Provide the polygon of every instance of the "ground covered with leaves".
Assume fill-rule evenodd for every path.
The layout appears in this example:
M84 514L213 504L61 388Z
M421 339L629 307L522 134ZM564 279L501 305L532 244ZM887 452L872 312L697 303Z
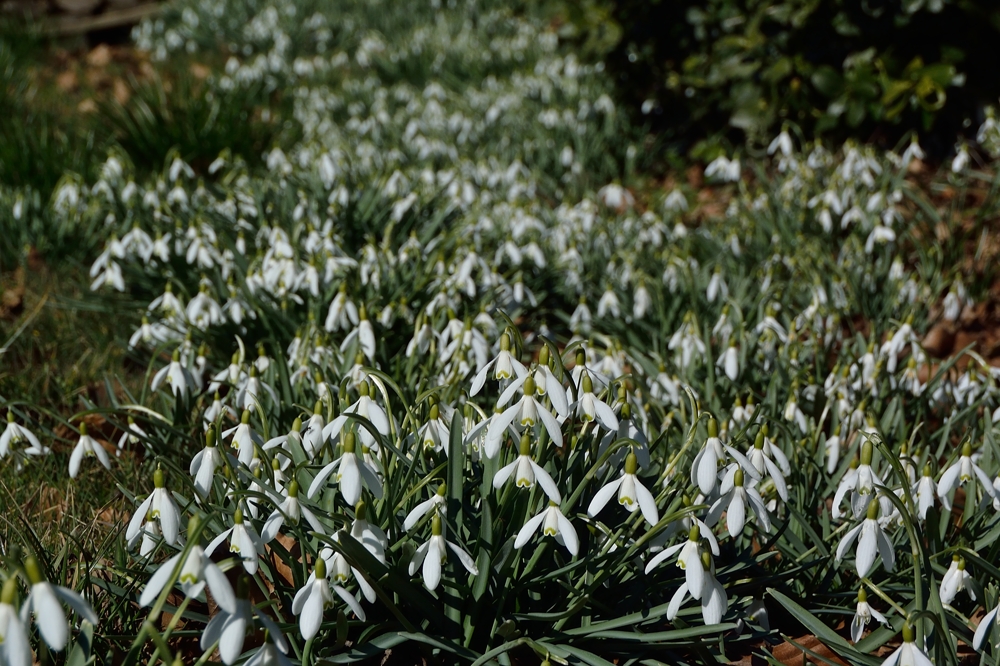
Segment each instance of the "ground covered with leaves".
M85 121L58 131L58 149L30 175L17 148L49 142L42 122L18 126L0 146L3 316L0 392L8 423L0 441L2 493L0 663L111 663L474 663L670 664L723 662L996 663L1000 490L996 237L999 179L988 157L1000 142L1000 129L988 115L975 148L936 168L926 163L916 135L891 151L851 143L836 147L779 134L758 160L729 155L678 173L661 171L656 140L619 104L603 63L582 58L553 17L475 2L416 8L391 2L179 2L135 29L130 47L88 47L82 60L4 48L5 94L39 113L67 113L43 97L59 89Z

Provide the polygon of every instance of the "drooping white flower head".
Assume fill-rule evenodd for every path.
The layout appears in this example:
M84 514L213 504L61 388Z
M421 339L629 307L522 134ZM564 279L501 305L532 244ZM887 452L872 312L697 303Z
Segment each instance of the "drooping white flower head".
M852 640L856 643L861 640L865 628L871 620L873 618L883 625L891 626L883 614L871 607L868 603L866 590L862 586L858 592L856 612L851 625L851 634Z
M100 621L88 602L75 592L64 587L52 584L43 577L40 567L34 556L27 556L23 563L24 571L30 584L30 590L20 612L20 621L25 631L33 618L42 638L51 649L59 651L66 647L69 636L69 628L62 604L68 605L81 617L96 626ZM17 629L8 618L7 624L13 634ZM22 651L15 646L17 653Z
M518 533L514 543L515 548L522 548L541 527L541 531L544 536L554 537L559 544L565 546L571 555L576 556L579 550L579 538L571 522L560 510L558 505L550 499L548 507L527 521Z
M69 465L69 472L70 478L76 478L79 472L82 461L86 457L95 457L106 469L110 469L110 458L102 445L88 435L86 423L81 421L79 428L80 437L71 454Z
M624 507L630 512L641 511L644 518L650 525L654 525L660 520L655 500L649 490L637 478L638 463L636 455L631 452L626 456L624 470L621 476L602 487L594 496L587 510L588 516L592 518L598 514L612 497L617 494L618 503Z

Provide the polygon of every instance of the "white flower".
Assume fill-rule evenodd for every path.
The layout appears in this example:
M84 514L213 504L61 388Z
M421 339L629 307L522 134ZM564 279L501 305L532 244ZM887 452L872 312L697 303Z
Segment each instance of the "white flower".
M761 479L766 475L770 476L777 492L783 501L788 501L788 492L784 474L791 471L788 460L778 447L773 445L767 437L768 430L766 424L760 428L755 439L754 445L747 453L747 458Z
M505 331L500 337L500 350L497 356L484 365L476 374L469 394L471 398L480 392L483 386L490 368L494 368L494 378L498 381L511 379L515 374L519 379L527 374L527 369L513 355L510 351L510 337Z
M724 462L727 453L739 462L740 466L755 480L759 480L760 474L748 458L738 451L730 446L722 443L718 436L718 426L715 419L710 419L707 427L709 435L704 444L692 463L690 475L692 484L698 486L703 495L708 495L712 493L718 481L718 468L720 463Z
M873 618L882 624L891 627L885 616L870 606L867 601L867 593L863 587L858 590L856 613L851 625L851 634L853 642L857 643L861 638L865 628L871 620Z
M543 535L554 537L559 544L565 546L571 555L576 556L579 550L579 541L578 536L570 520L564 516L555 502L550 500L548 507L527 521L518 533L514 543L514 548L521 548L528 542L533 534L541 527Z
M293 525L297 525L300 519L304 517L312 529L321 534L325 534L323 526L313 512L299 502L298 497L299 488L297 481L293 479L285 489L286 493L285 499L281 503L272 513L265 522L261 531L261 539L264 544L268 543L275 538L286 520Z
M237 426L228 429L222 432L222 438L232 437L231 444L232 448L237 451L237 457L240 463L244 465L249 465L254 456L255 446L263 446L264 442L262 438L249 426L250 412L248 409L244 409L241 418L241 422Z
M620 318L620 307L618 297L609 285L599 300L597 314L598 318L603 318L609 315L615 319Z
M960 590L967 590L969 595L972 600L976 599L973 589L967 586L968 582L972 579L971 575L966 571L966 564L964 558L955 554L949 567L942 579L940 585L939 593L942 604L950 605Z
M847 492L851 491L851 504L854 517L858 518L866 510L876 490L884 486L882 479L874 471L871 465L873 453L873 447L871 441L867 439L861 445L860 463L858 467L850 469L841 481L834 495L831 512L833 519L838 519L842 516L840 505Z
M718 177L720 181L729 182L734 182L740 179L740 164L739 160L735 158L731 160L724 155L720 155L707 166L704 173L706 177Z
M531 489L537 481L550 500L557 503L561 501L561 497L554 481L548 473L531 458L530 451L530 436L526 433L521 435L519 455L515 460L497 471L492 481L493 487L498 489L513 475L517 487Z
M925 464L922 475L915 485L914 494L917 505L917 514L920 520L926 520L927 511L933 506L936 492L936 487L931 472L930 464Z
M701 551L696 568L692 555L687 559L686 571L700 571L700 591L698 595L693 592L689 578L678 588L668 604L667 619L671 621L676 617L682 604L688 596L700 600L702 609L703 621L707 624L719 624L727 608L728 599L725 590L715 577L714 561L710 553Z
M36 559L32 555L24 559L24 570L30 583L29 594L21 609L19 619L23 626L22 631L26 630L33 617L40 634L50 648L57 651L63 650L68 642L69 628L61 603L67 604L79 615L94 625L98 625L99 620L89 603L78 594L64 587L51 584L43 578ZM17 632L18 628L8 619L7 626ZM3 596L7 597L7 586L5 585ZM15 644L12 649L20 651ZM0 651L4 647L0 643Z
M405 518L403 527L405 531L409 531L419 522L421 518L432 510L444 515L446 511L447 504L446 493L446 484L441 484L436 492L431 498L420 503L409 512Z
M856 569L860 577L865 577L871 569L877 555L881 554L885 570L892 572L895 562L893 546L877 519L880 507L880 502L874 501L869 503L867 511L867 517L858 525L852 529L841 539L836 552L836 562L840 562L848 549L854 541L860 535L856 557Z
M110 460L108 455L103 446L87 434L86 422L81 422L79 426L80 437L71 455L69 463L69 474L71 478L75 478L79 472L80 466L84 457L94 456L106 469L110 469Z
M212 540L205 551L207 556L211 556L217 547L223 543L228 537L230 544L229 550L240 558L247 574L254 575L258 568L258 555L263 555L265 551L261 538L257 533L252 524L243 522L243 511L238 508L234 511L233 526L223 531Z
M11 575L3 585L3 591L0 597L0 662L7 666L31 666L33 662L29 640L25 626L21 620L15 607L16 600L17 578Z
M195 388L195 381L189 370L180 363L180 350L175 350L170 363L159 371L154 376L151 385L151 390L156 391L165 381L171 388L173 395L178 396L185 396Z
M998 617L1000 617L1000 604L983 617L978 626L974 635L973 645L976 650L982 650L987 637L998 625Z
M353 302L348 299L346 290L347 288L346 282L341 284L340 290L331 303L325 323L325 329L331 332L337 330L346 330L352 325L357 326L359 322L358 313L357 309Z
M930 658L915 644L912 628L908 622L903 625L903 642L901 646L886 659L882 662L882 666L934 666Z
M346 503L353 506L360 499L363 486L367 486L369 490L375 497L380 499L383 494L382 484L375 471L363 457L359 457L355 452L356 444L356 437L353 431L348 431L343 438L343 452L339 458L325 466L316 476L308 489L307 496L312 498L318 490L324 486L331 473L338 472L336 480Z
M996 492L988 475L977 465L972 460L972 449L969 441L963 444L960 458L942 474L937 486L937 493L942 503L943 508L947 511L951 511L950 493L955 487L964 485L966 481L978 480L984 493L995 499Z
M386 436L390 434L390 423L385 411L374 400L374 387L365 380L358 384L359 397L357 401L343 410L344 411L323 428L323 435L326 440L341 431L345 423L354 415L369 420L379 434ZM368 428L364 427L359 430L359 437L363 445L375 452L379 451L379 444Z
M313 638L318 633L324 611L333 606L332 591L337 593L362 621L366 619L366 615L355 597L338 585L333 585L327 580L326 562L321 558L317 558L314 570L305 584L298 591L292 600L292 613L299 616L299 626L302 637L306 640Z
M533 427L540 421L556 446L561 447L563 442L560 426L555 417L535 398L536 384L532 374L528 374L516 380L502 393L497 402L497 407L501 407L510 401L518 389L523 389L522 399L500 413L493 416L488 427L484 447L487 457L495 457L499 451L503 436L509 426Z
M421 569L425 587L432 592L440 583L442 567L446 561L448 549L455 553L462 565L473 575L478 575L478 569L470 555L454 543L446 540L442 533L441 515L435 514L432 519L432 537L426 542L418 547L409 565L409 575L414 575L417 569Z
M176 544L178 539L180 514L179 510L170 493L165 487L164 474L159 466L154 472L154 490L139 506L134 513L127 527L125 536L130 548L137 539L144 534L144 525L148 520L157 522L167 544L172 546Z
M730 339L730 343L717 360L716 366L724 370L727 377L732 381L736 381L739 374L739 357L738 350Z
M207 499L213 483L217 470L223 467L224 463L222 456L216 445L216 434L214 426L210 426L206 434L206 446L194 456L190 464L189 472L194 479L194 488L202 501Z
M769 144L767 150L768 155L773 155L779 151L786 157L791 155L794 148L792 140L787 130L783 129Z
M218 606L231 613L236 612L236 599L230 583L223 572L208 556L200 545L192 545L187 553L180 553L165 561L150 578L139 600L141 606L149 606L153 604L173 575L176 568L181 565L177 581L188 598L198 598L208 585ZM189 535L193 532L192 525L193 517L188 524Z
M260 380L257 375L257 366L251 365L249 373L243 385L238 391L236 397L236 402L237 406L245 410L252 409L261 404L262 390L269 395L273 403L279 403L278 397L274 389L268 384Z
M730 536L734 538L742 532L745 522L748 504L753 511L764 531L770 531L770 522L767 510L757 490L753 486L744 487L744 470L734 465L731 472L723 480L720 490L722 494L711 507L706 518L706 524L713 525L720 519L722 512L726 512L727 527Z
M630 512L641 510L644 519L651 525L655 525L659 520L659 516L655 501L650 491L643 486L636 476L638 465L636 455L631 452L626 456L624 472L620 477L601 488L594 496L587 510L588 516L592 518L596 516L616 493L618 502Z
M585 423L596 421L609 431L618 431L618 420L610 406L595 396L593 382L588 372L584 371L581 380L581 389L578 401L572 406L578 419Z
M832 475L836 470L839 462L841 451L841 424L836 424L833 435L827 438L825 443L826 465L827 473Z

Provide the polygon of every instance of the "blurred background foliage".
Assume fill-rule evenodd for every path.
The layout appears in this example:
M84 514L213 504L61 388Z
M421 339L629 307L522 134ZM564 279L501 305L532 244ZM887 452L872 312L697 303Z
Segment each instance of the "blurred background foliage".
M972 134L983 118L986 105L995 104L1000 93L1000 79L994 71L1000 56L1000 4L992 0L588 0L573 2L559 0L550 4L564 36L576 39L584 50L603 57L614 75L621 99L678 153L704 159L712 157L723 144L764 146L785 124L796 129L801 137L820 137L836 142L849 138L891 146L911 130L919 133L923 147L939 159L951 151L958 134Z

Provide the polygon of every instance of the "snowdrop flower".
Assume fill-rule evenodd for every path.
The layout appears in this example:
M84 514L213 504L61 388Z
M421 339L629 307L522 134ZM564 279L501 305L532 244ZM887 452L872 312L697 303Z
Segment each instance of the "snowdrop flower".
M278 397L274 389L268 384L262 381L258 377L258 372L256 367L251 365L249 373L243 385L236 394L236 404L243 409L252 409L260 403L263 391L269 395L273 403L279 403Z
M405 531L409 531L429 512L434 511L442 515L446 514L447 505L446 492L446 484L442 483L435 494L429 499L422 502L409 512L405 518L403 526Z
M978 626L974 635L973 645L976 650L982 650L987 638L1000 623L997 618L1000 617L1000 604L983 617Z
M19 616L16 607L17 578L11 575L4 584L0 596L0 662L8 666L32 666L33 660L28 635L26 629Z
M856 567L859 577L865 577L871 569L877 555L881 554L885 570L892 572L895 561L893 546L877 519L880 508L880 502L869 502L866 518L843 537L838 545L835 559L839 563L853 542L858 538L858 547L856 557Z
M891 625L881 613L870 606L867 601L867 593L863 587L858 590L856 613L851 625L851 636L854 643L860 642L865 628L871 620L873 618L882 624L891 627Z
M516 380L502 393L497 402L498 409L510 402L517 390L522 390L523 394L521 399L500 413L493 416L488 427L484 447L487 457L495 457L499 452L502 439L509 426L534 427L539 421L556 445L561 447L563 442L560 425L554 416L535 398L536 384L532 374L528 374Z
M49 449L42 446L36 436L28 429L14 422L14 411L8 408L7 417L7 424L5 430L0 436L0 460L9 454L17 456L22 453L18 448L23 442L29 445L24 449L23 454L35 456L49 453Z
M310 640L318 633L324 611L333 606L332 592L336 592L363 622L367 616L355 597L338 585L332 585L327 579L327 568L325 560L317 558L313 571L306 583L298 591L292 600L292 613L299 616L299 627L303 639Z
M595 421L609 431L617 431L619 423L612 408L595 396L593 382L588 372L584 371L581 381L581 390L579 400L573 405L577 418L584 423L590 423Z
M232 437L231 446L237 452L237 456L240 463L249 466L254 456L255 446L263 446L264 442L260 435L253 430L249 425L250 413L249 409L244 409L241 418L240 424L232 428L223 431L222 436L224 438Z
M268 440L263 447L264 452L279 448L284 460L290 461L295 454L295 448L298 448L309 457L311 457L308 451L306 450L302 432L302 422L300 417L296 417L289 432L285 435L281 435ZM291 447L292 442L298 444L298 447ZM324 435L323 440L327 439Z
M797 401L796 394L799 388L797 382L793 382L790 394L783 413L785 420L797 424L803 436L808 430L808 423L805 415L798 406Z
M228 666L236 661L243 651L244 639L252 630L252 619L255 614L268 633L268 638L275 643L266 643L256 655L244 663L249 664L255 660L259 663L264 663L260 655L269 646L274 652L268 663L276 663L283 664L288 661L281 652L287 652L287 645L277 624L245 598L247 583L247 579L241 576L237 584L239 591L236 601L236 611L232 613L220 608L216 615L211 618L203 631L201 642L202 650L209 651L217 644L223 662Z
M970 157L967 146L963 141L956 146L956 154L951 163L950 168L953 173L959 173L965 170L970 161Z
M924 465L921 478L917 481L913 493L915 497L917 505L917 514L920 520L926 520L927 511L933 506L936 493L936 486L932 477L930 463Z
M418 569L422 569L422 575L425 587L431 592L440 584L442 568L447 559L448 548L452 551L470 574L478 576L478 569L470 555L457 545L445 539L443 535L441 516L436 513L432 519L432 534L431 539L418 547L409 565L409 575L414 575Z
M972 577L966 570L966 564L964 558L956 554L953 559L941 581L939 591L942 604L950 605L959 591L967 590L970 597L973 601L977 598L972 588L966 586Z
M716 362L716 367L723 369L726 375L731 381L735 382L739 374L739 354L732 337L730 339L727 347L719 357Z
M765 475L770 476L777 492L783 501L788 501L787 484L783 475L790 473L791 469L787 459L778 447L771 444L767 436L768 432L766 423L760 429L755 439L753 447L748 451L746 458L760 477Z
M988 475L977 465L972 460L972 444L966 441L963 445L960 458L954 464L944 471L937 486L937 493L942 503L943 508L947 511L951 511L951 503L949 497L950 492L958 486L962 486L968 481L978 480L981 486L982 491L992 499L996 499L996 492Z
M322 447L325 440L323 433L325 426L325 422L322 413L323 404L322 401L317 401L314 406L314 412L307 422L305 430L301 435L299 439L307 456L311 460L317 455Z
M790 156L794 148L792 140L787 130L784 127L781 132L772 140L768 146L767 151L768 155L774 155L779 150L783 156Z
M690 474L692 484L697 485L702 494L708 496L713 492L718 482L718 472L719 464L724 462L727 453L738 461L743 469L755 480L760 479L760 473L744 455L730 446L723 444L718 435L718 425L714 418L708 421L708 437L693 461Z
M633 316L637 319L643 319L652 305L652 299L645 285L645 280L640 280L633 297Z
M711 303L715 301L720 294L723 299L728 298L728 287L723 277L719 268L716 268L710 280L706 290L706 299Z
M266 520L261 531L261 539L264 544L268 543L276 537L286 520L292 525L297 525L303 516L313 530L321 534L326 534L323 526L313 512L298 501L299 486L297 481L293 479L285 489L286 494L284 499Z
M720 155L707 166L704 173L707 178L715 177L724 182L734 182L739 180L740 176L740 164L739 160L735 158L731 160L724 155Z
M359 322L358 312L357 308L347 295L347 287L346 282L341 284L340 288L330 305L324 327L328 331L345 330L352 326L357 326Z
M362 489L365 485L375 497L380 499L383 494L382 485L376 472L364 458L359 458L355 451L356 447L356 434L352 431L348 431L343 438L343 452L339 458L325 466L316 476L311 484L307 493L307 497L313 497L318 490L324 486L327 480L333 473L337 472L336 479L345 502L352 506L358 502L361 496Z
M351 415L356 415L371 422L378 433L384 436L388 436L390 432L389 420L384 410L374 401L374 387L365 380L358 384L359 398L353 404L344 409L342 413L325 426L323 430L324 439L329 439L341 431ZM361 428L359 434L362 444L377 453L379 449L379 444L368 428Z
M67 644L69 636L69 627L61 603L67 604L80 616L96 626L100 621L88 602L75 592L64 587L52 584L43 578L35 556L27 556L22 564L30 586L29 593L20 612L21 631L26 630L33 617L40 634L50 648L57 651L63 650ZM19 652L15 634L18 629L9 618L6 624L15 641L10 650ZM3 596L7 596L7 588L5 584ZM4 645L0 643L0 655L4 649ZM11 604L12 599L6 603Z
M208 498L216 472L224 466L224 460L216 445L216 432L214 426L210 426L206 434L206 443L205 448L198 452L191 461L189 472L194 479L194 488L199 498L203 501Z
M903 626L902 634L903 642L901 646L882 662L882 666L933 666L933 663L927 655L916 645L911 625L907 621Z
M672 621L677 615L682 605L688 596L695 599L700 599L702 609L703 621L707 624L719 624L727 607L728 599L724 589L715 577L715 571L714 562L711 554L707 552L701 552L697 566L700 568L702 581L700 594L696 596L692 591L688 579L683 583L673 595L667 609L667 618ZM689 561L687 570L697 570L693 561Z
M608 284L598 303L597 317L604 318L609 315L615 319L620 319L620 306L618 298L613 289Z
M548 473L532 459L530 452L530 439L528 433L521 434L519 455L515 460L497 471L492 481L494 489L498 489L513 476L517 488L532 488L536 481L552 502L561 502L561 496L554 481Z
M613 495L617 494L618 503L624 507L630 512L641 510L644 519L651 525L655 525L659 521L659 516L655 501L652 495L638 479L636 475L638 464L636 455L631 452L626 456L624 472L619 478L608 483L595 494L587 510L588 516L594 518L604 507Z
M359 320L355 328L350 332L341 345L341 352L345 351L352 342L357 340L359 347L370 362L374 362L374 357L376 350L376 341L374 331L371 323L368 319L365 306L363 302L359 309Z
M841 452L841 425L837 424L832 435L826 439L825 445L826 463L827 473L832 475L838 466Z
M165 487L165 481L163 469L158 466L153 475L154 483L154 489L135 511L127 527L125 537L130 546L144 533L143 526L148 521L156 521L166 543L172 546L178 543L180 512L170 493Z
M179 574L177 581L188 598L199 598L208 585L216 604L227 612L232 613L236 612L236 599L230 583L223 572L205 553L204 549L199 545L191 545L187 551L178 554L165 561L150 578L139 600L140 605L145 607L152 605L170 580L179 565ZM198 518L192 517L188 524L188 535L195 534Z
M500 350L496 357L485 364L474 377L472 386L469 393L470 397L477 395L485 383L488 371L494 367L494 379L498 381L508 380L516 375L519 379L527 374L527 369L513 355L510 350L510 337L505 331L500 337Z
M416 440L421 442L424 449L429 449L438 452L444 451L447 456L447 446L450 436L450 429L441 418L440 407L431 397L432 404L429 410L428 420L419 429L416 436Z
M765 532L770 532L770 522L766 508L757 490L753 487L744 487L744 471L735 465L732 473L726 476L720 489L721 495L711 507L706 518L706 523L710 525L717 523L724 511L726 512L727 528L731 537L736 538L743 530L748 506L753 512Z
M139 426L135 422L133 416L128 416L127 421L127 428L117 442L117 446L118 450L115 454L120 456L121 452L125 447L126 443L134 445L140 442L140 437L147 437L146 432Z
M206 556L211 556L217 547L228 538L230 545L230 552L235 553L241 560L245 570L251 576L255 574L258 568L258 556L264 554L264 547L260 537L257 533L252 524L244 522L242 509L237 508L234 513L233 520L233 526L223 531L213 539L205 550Z
M79 426L79 431L80 437L72 452L69 463L69 470L70 478L76 478L79 472L80 466L84 457L96 457L105 468L110 470L110 460L108 455L103 446L87 434L87 427L85 422L81 422Z
M554 537L559 544L564 546L572 556L577 556L579 549L579 541L578 536L571 522L562 514L557 503L550 500L548 507L527 521L518 533L513 546L518 549L522 547L529 541L531 537L541 527L542 535Z
M591 330L592 318L592 314L587 304L585 296L581 296L577 306L571 315L569 323L570 330L576 333L587 333Z
M180 363L180 349L175 349L170 363L155 374L151 384L151 390L155 392L165 381L169 385L174 396L185 396L195 388L195 381L189 370Z
M635 201L631 192L622 186L616 183L612 183L600 188L597 195L599 200L607 207L614 210L619 211L632 207Z
M876 490L883 487L884 483L881 478L872 468L873 447L871 440L867 439L861 445L860 465L856 468L851 468L840 482L834 496L831 512L833 519L839 519L842 515L840 506L847 493L851 492L850 501L854 517L858 518L867 509Z

